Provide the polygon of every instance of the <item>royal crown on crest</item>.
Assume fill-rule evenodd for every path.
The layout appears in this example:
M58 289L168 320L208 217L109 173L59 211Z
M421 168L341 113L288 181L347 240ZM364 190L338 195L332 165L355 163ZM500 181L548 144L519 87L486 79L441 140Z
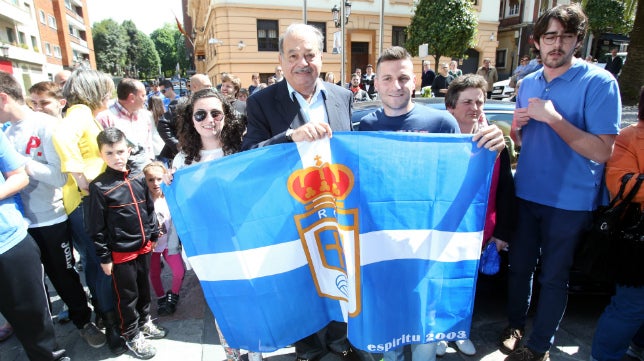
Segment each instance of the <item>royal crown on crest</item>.
M297 170L290 175L287 183L289 192L295 199L304 204L312 203L316 203L326 197L331 197L337 200L343 200L351 192L354 182L354 176L352 171L346 166L339 164L322 163L318 157L316 157L316 166L309 167Z

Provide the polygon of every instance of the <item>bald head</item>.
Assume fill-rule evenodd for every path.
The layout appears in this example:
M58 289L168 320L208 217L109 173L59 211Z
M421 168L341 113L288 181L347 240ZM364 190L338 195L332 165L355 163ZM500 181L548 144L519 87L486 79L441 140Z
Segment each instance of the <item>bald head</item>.
M70 76L71 76L71 71L67 70L63 70L55 74L54 78L54 82L62 89Z
M190 79L190 89L193 93L200 90L208 88L212 88L212 84L208 76L204 74L194 74Z

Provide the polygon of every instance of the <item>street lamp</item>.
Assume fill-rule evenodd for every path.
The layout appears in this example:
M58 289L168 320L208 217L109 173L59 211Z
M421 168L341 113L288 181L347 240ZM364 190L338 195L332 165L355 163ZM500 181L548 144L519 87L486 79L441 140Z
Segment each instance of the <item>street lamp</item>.
M337 5L334 5L332 9L333 19L336 28L341 28L342 24L340 20L341 16L341 12L340 7L339 9ZM344 23L345 24L347 24L351 11L351 3L347 0L344 4L345 11L344 18L345 16Z
M4 58L8 58L9 56L9 46L5 44L1 44L3 45L0 45L0 57Z
M345 49L345 26L348 22L349 17L351 12L351 3L347 0L341 4L340 10L336 4L332 9L333 19L336 28L341 28L341 41L342 43L340 48L341 56L341 83L343 86L346 80L345 73L346 54ZM340 20L344 18L344 22Z

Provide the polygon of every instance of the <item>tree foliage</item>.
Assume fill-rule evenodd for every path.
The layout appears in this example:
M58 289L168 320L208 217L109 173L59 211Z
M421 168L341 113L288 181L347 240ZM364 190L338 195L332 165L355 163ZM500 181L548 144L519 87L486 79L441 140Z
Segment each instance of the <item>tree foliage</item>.
M624 104L633 105L638 103L640 87L644 84L644 1L640 1L636 9L635 17L632 31L630 33L630 42L627 57L619 79L621 96Z
M428 52L434 56L435 71L438 71L438 63L441 56L445 56L459 58L463 57L467 50L475 45L475 39L478 20L470 0L420 0L407 30L408 34L406 48L414 55L418 55L418 47L423 44L428 43Z
M137 41L139 45L139 49L140 53L135 64L139 72L140 78L144 79L158 76L160 64L161 64L159 56L154 43L145 33L139 31L137 34Z
M171 24L166 23L163 27L152 32L150 37L154 43L160 58L162 70L164 73L168 72L173 75L178 61L177 52L177 43L175 33L179 33L180 34L177 28Z
M97 64L97 68L108 73L115 73L125 65L125 58L127 47L127 35L121 26L112 19L106 19L94 24L92 28L94 47Z
M633 23L632 18L627 18L625 13L626 9L625 3L620 0L587 0L585 4L584 11L588 17L589 28L592 33L596 37L603 33L628 34L631 30Z

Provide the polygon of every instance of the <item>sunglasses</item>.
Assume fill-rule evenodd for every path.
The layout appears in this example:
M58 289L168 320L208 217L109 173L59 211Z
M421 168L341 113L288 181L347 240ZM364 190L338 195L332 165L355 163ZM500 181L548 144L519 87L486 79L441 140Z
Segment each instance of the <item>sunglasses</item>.
M214 109L213 109L209 111L209 112L205 110L201 110L195 111L193 115L194 119L198 122L201 122L207 118L208 114L210 114L214 121L222 120L221 119L224 115L224 113L218 110Z

